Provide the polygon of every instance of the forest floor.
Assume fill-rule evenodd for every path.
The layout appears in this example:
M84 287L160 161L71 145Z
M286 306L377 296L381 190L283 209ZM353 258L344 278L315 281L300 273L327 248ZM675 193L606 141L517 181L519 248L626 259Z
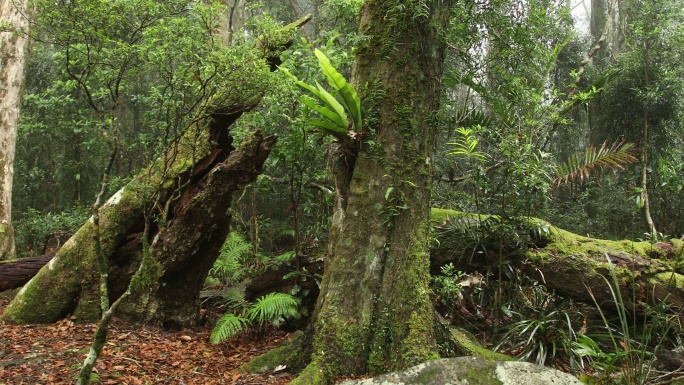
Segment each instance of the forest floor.
M256 385L267 384L288 384L294 377L287 373L254 374L241 372L238 368L256 356L275 347L288 338L288 333L272 328L257 335L244 336L219 345L209 344L212 322L200 330L166 331L149 326L131 325L116 319L110 328L108 341L93 371L99 376L99 384L128 384L132 385L163 384L211 385L216 384ZM73 384L76 375L87 354L95 328L94 324L76 324L68 319L49 325L0 325L0 385L20 384L33 385ZM6 295L0 295L0 313L9 301Z

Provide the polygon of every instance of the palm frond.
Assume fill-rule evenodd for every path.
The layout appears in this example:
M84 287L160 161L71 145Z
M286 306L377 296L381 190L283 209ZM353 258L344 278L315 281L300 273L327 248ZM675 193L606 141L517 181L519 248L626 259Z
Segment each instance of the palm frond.
M602 169L616 169L623 170L625 165L635 162L638 160L633 154L634 150L632 143L619 142L609 145L605 141L599 149L592 146L587 147L584 152L578 152L569 157L566 162L559 165L555 168L555 177L554 182L557 185L578 180L582 183L589 178L592 172Z
M248 310L246 317L251 323L256 323L269 322L277 325L283 317L298 317L299 313L298 309L299 305L299 300L291 295L283 293L270 293L259 298L255 304Z
M246 329L250 325L250 321L248 319L240 317L231 313L227 313L219 319L210 336L210 342L213 344L218 344L227 340L235 336Z

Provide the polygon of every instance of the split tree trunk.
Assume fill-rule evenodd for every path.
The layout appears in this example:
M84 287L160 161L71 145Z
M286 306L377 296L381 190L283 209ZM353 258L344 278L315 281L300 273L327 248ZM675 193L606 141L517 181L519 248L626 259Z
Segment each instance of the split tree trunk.
M26 14L28 1L24 0L0 0L0 21L8 24L0 26L0 260L14 258L15 252L14 235L11 212L13 173L13 168L22 89L29 45L28 33L29 21Z
M235 150L228 129L242 114L254 108L260 100L244 100L237 94L231 98L214 98L199 112L197 120L165 155L116 194L100 208L100 239L102 252L111 263L109 267L109 282L110 298L116 299L123 293L140 262L142 246L142 236L146 215L165 215L155 219L147 242L153 245L152 254L161 267L161 278L145 285L150 289L129 298L118 312L131 320L157 323L169 327L193 326L199 319L199 290L227 234L230 217L228 211L233 194L255 179L275 142L275 137L256 133ZM100 319L99 280L93 248L92 221L88 221L58 252L56 256L31 280L27 283L8 306L0 319L15 323L42 323L53 322L71 313L79 321L94 321ZM258 41L273 71L278 60L277 55L288 43L290 34L310 19L306 17L282 29L283 38ZM243 64L256 73L266 64L262 61ZM254 81L255 85L243 84L239 87L258 89L261 79L255 76L245 82Z

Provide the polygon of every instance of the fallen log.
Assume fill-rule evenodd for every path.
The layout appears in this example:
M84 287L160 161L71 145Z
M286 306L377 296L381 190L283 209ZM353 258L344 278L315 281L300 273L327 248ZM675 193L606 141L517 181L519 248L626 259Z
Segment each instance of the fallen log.
M684 306L684 241L676 239L658 243L604 240L581 236L556 227L545 221L533 218L525 219L518 223L517 234L528 233L528 243L513 245L501 236L501 227L490 224L494 222L502 223L495 217L433 208L432 219L435 230L433 235L437 241L431 252L432 274L439 272L439 267L451 262L460 270L483 273L496 267L497 261L505 261L519 271L567 298L593 303L592 294L598 303L607 310L616 310L611 289L614 284L611 275L612 268L618 280L623 303L629 309L639 308L643 302L655 303L662 302L678 307Z
M27 282L46 264L55 256L55 252L43 255L34 257L4 261L0 261L0 291L3 291L23 286Z

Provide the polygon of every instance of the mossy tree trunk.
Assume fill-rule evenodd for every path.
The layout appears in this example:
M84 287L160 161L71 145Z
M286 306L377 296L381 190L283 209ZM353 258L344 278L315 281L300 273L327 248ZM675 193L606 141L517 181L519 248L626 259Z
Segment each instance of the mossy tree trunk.
M207 101L197 113L198 117L164 155L106 202L99 210L100 253L109 262L108 277L110 300L114 301L127 290L132 276L140 265L143 245L149 244L155 268L142 278L144 290L139 291L122 303L118 313L131 320L156 323L175 328L194 325L199 319L199 291L229 231L229 208L233 194L243 188L260 174L262 166L275 142L275 137L255 133L235 150L228 128L244 113L256 107L261 96L244 97L238 92L227 91ZM93 223L91 219L60 249L55 257L19 292L0 317L4 321L15 323L49 323L72 313L78 321L95 321L100 319L99 277L93 239ZM267 84L262 78L277 67L279 52L288 46L292 32L309 20L309 15L283 28L282 36L260 37L256 47L265 54L263 58L243 63L253 75L235 89L260 90ZM148 237L142 240L147 223ZM257 92L249 95L263 95Z
M326 383L340 374L380 373L408 367L419 362L438 357L432 305L429 298L429 254L428 250L431 166L435 146L436 122L445 46L444 37L450 13L451 1L366 1L361 10L359 34L371 37L358 47L351 80L361 91L368 116L365 123L370 134L354 160L342 159L338 164L336 206L331 227L324 276L310 331L312 335L310 363L292 384L309 384Z

